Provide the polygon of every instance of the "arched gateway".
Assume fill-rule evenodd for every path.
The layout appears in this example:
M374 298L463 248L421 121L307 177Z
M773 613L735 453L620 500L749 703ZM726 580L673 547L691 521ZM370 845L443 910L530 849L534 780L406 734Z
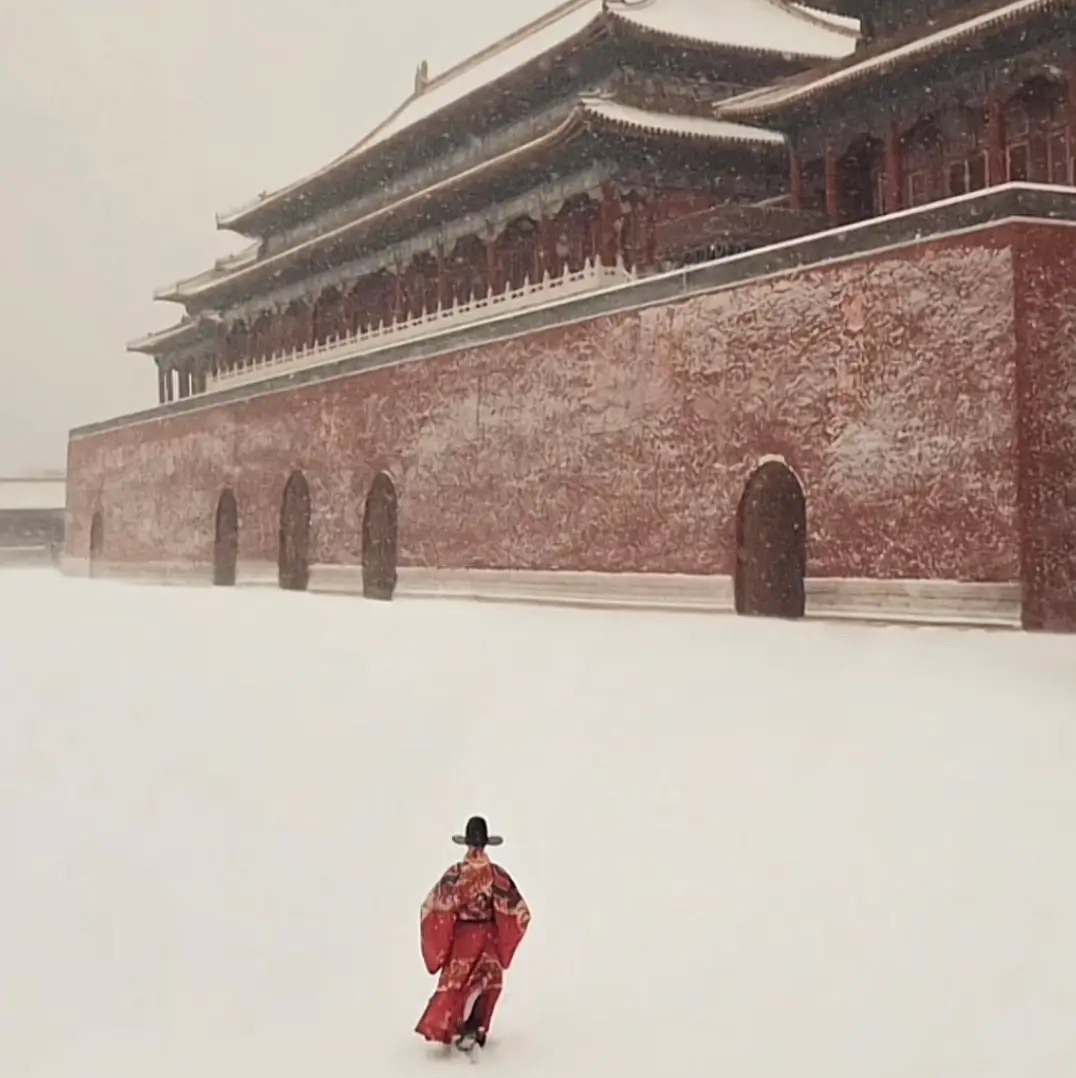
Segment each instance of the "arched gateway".
M91 522L89 548L89 575L94 576L99 567L98 563L103 553L104 539L103 521L101 511L97 510L93 515Z
M238 517L237 502L234 494L229 488L221 493L216 511L214 554L214 584L220 586L232 586L236 583L238 548Z
M737 556L735 580L736 613L771 617L798 618L805 614L806 537L806 498L798 479L786 465L778 461L769 461L757 469L747 482L737 513Z
M362 543L363 573L363 593L365 597L381 600L391 600L397 581L397 545L398 503L396 490L390 476L380 472L374 479L367 497L364 511Z
M279 584L282 589L301 591L306 590L309 579L309 555L311 500L307 482L301 471L295 471L289 478L284 491L281 509L278 564Z

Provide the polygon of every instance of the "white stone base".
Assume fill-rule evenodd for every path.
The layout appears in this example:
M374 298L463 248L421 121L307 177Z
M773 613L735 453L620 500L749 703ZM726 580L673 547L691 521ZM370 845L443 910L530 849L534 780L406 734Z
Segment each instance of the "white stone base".
M308 585L309 591L325 593L355 595L361 596L363 591L363 573L361 565L339 565L318 564L311 566Z
M895 622L983 625L1020 628L1022 613L1022 589L1019 583L972 583L942 580L875 580L859 578L807 578L807 614L812 617L841 618Z
M400 568L396 596L400 598L438 598L577 606L727 613L734 611L733 580L728 576L701 576L649 573L604 573L567 571ZM1019 628L1021 623L1021 587L1019 583L971 583L942 580L883 580L809 577L806 584L808 618L841 619L890 623L940 624ZM159 562L136 565L99 562L94 566L94 577L162 583L212 584L212 570L209 566ZM309 591L349 595L362 595L362 566L316 564L310 568ZM278 586L277 565L267 561L240 561L237 570L237 586ZM64 557L63 570L67 575L89 576L89 560Z
M471 599L490 601L544 603L567 605L732 612L734 608L733 582L729 576L697 576L665 574L521 570L455 570L400 568L396 595L402 597Z
M398 597L442 597L497 601L731 613L735 608L733 579L729 576L702 576L628 573L624 574L550 571L400 569ZM806 582L806 613L808 617L874 621L1019 627L1021 623L1021 586L1017 583L971 583L941 580L874 580L859 578L808 578Z
M279 571L276 562L270 561L245 561L241 560L237 563L236 586L241 587L264 586L279 587ZM212 584L212 571L209 577L208 583Z
M90 559L64 555L60 565L65 576L90 577L134 583L188 585L212 584L213 567L197 563L156 561L140 563L114 562L103 559L96 559L91 567Z

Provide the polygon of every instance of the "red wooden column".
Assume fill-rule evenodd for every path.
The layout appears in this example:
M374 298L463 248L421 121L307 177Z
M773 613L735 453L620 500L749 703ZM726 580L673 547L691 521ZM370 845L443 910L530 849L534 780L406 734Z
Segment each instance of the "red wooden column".
M991 97L987 104L987 160L988 172L987 181L989 187L1005 183L1007 179L1005 144L1004 103L996 97Z
M531 285L541 282L544 270L544 243L546 214L544 206L539 206L535 235L533 241L532 264L530 270Z
M657 225L657 214L653 197L649 197L646 204L644 228L645 232L645 251L644 262L646 270L656 268L662 253L659 249Z
M795 146L790 144L789 152L790 174L790 203L793 210L802 210L804 201L803 164L799 153Z
M281 312L275 307L270 310L265 338L265 346L267 354L271 356L279 350L281 319Z
M619 190L612 182L607 181L601 184L601 198L599 206L599 233L596 248L603 264L608 268L616 264L619 248L618 235L618 226L621 215Z
M1066 121L1068 136L1069 170L1069 183L1076 186L1076 67L1069 71L1067 79L1066 108Z
M498 246L494 224L488 224L485 246L486 254L486 284L489 291L496 293L500 290L498 267Z
M1041 96L1037 96L1028 104L1029 138L1029 178L1032 183L1050 183L1049 166L1048 134L1049 124L1049 105Z
M156 359L159 403L166 403L165 370L161 360L158 358Z
M437 306L439 310L443 310L447 304L447 287L445 267L445 252L443 242L438 242L436 250L437 274Z
M565 259L560 256L560 240L565 227L564 221L560 214L562 208L558 208L558 212L548 217L548 231L547 235L548 243L545 254L547 270L552 278L558 279L563 275Z
M904 186L903 153L900 133L896 120L891 120L887 126L884 145L885 199L884 213L896 212L903 208L903 192Z
M402 267L398 261L394 264L393 287L393 294L391 316L392 323L399 323L402 319L404 300L403 288Z
M840 225L840 173L839 160L835 148L831 145L827 145L824 158L825 176L825 192L826 210L829 222L833 226Z

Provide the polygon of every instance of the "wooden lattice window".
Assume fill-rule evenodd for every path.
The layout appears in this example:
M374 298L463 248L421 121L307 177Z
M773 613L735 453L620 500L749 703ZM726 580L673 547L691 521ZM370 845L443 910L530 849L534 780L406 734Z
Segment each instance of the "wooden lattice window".
M982 109L965 109L959 117L960 123L958 132L948 139L946 145L946 193L952 197L984 188L987 184L986 114Z
M1031 123L1027 106L1023 98L1009 102L1005 112L1006 156L1007 167L1006 174L1009 182L1029 180L1031 164L1030 141Z
M1046 121L1047 151L1047 175L1050 183L1060 185L1069 185L1075 181L1074 162L1076 150L1072 145L1072 137L1069 129L1067 112L1064 99L1060 95L1056 95L1049 101Z
M932 120L925 120L915 127L904 137L905 206L910 207L922 205L931 201L943 193L937 191L939 169L942 163L941 145L937 128Z

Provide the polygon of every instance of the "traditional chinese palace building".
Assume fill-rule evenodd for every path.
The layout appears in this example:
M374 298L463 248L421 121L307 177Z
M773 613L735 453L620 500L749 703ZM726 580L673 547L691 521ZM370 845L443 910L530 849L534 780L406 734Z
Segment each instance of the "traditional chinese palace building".
M70 571L361 592L374 597L439 594L1076 629L1076 0L831 0L824 9L784 0L572 0L443 74L418 66L412 96L358 144L313 174L218 218L218 226L247 237L242 252L155 294L184 310L178 323L129 345L157 365L159 405L71 432L65 563Z

